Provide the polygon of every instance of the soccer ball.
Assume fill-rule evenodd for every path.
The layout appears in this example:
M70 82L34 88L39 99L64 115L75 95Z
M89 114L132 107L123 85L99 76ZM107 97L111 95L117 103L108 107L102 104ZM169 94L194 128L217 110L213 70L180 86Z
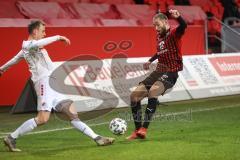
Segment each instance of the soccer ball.
M110 131L114 134L119 135L123 135L127 130L127 122L124 120L120 118L115 118L110 122L109 127Z

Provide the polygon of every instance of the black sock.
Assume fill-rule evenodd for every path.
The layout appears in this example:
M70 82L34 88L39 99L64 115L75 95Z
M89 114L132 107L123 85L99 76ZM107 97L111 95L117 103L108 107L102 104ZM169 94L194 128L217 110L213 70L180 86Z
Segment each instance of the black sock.
M140 101L138 102L131 102L131 106L133 118L135 125L137 131L141 126L142 128L142 116L141 107L141 103Z
M146 128L148 128L149 125L153 115L155 113L157 104L157 98L150 98L148 99L148 103L145 113L143 127Z

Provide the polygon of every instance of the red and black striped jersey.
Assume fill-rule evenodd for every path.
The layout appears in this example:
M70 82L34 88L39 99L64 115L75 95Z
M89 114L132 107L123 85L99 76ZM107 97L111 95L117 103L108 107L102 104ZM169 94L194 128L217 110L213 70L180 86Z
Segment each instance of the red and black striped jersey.
M157 35L157 52L155 55L157 59L158 57L158 63L156 69L157 71L162 72L174 72L181 71L183 68L182 56L181 49L181 39L187 26L184 20L180 17L177 19L180 25L176 28L168 31L167 32L162 38L162 35L158 34Z

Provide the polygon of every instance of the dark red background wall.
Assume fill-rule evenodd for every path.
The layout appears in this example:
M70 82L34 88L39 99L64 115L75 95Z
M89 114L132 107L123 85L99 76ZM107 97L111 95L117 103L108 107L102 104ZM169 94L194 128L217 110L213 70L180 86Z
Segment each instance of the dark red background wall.
M155 33L154 28L150 27L106 27L84 28L85 27L77 28L47 28L47 36L57 35L64 35L70 39L72 44L66 47L64 43L58 42L46 47L50 56L53 61L65 61L78 55L88 54L92 54L100 58L110 58L117 53L124 53L131 57L149 57L154 54L156 48ZM15 103L21 92L26 82L30 75L25 61L23 61L8 70L0 79L0 105L11 105ZM0 36L1 34L0 43L1 44L0 51L0 66L7 62L10 59L21 49L22 41L23 39L27 39L27 32L26 28L0 28ZM199 54L204 54L204 30L203 26L189 26L183 38L183 43L182 50L184 55ZM117 48L109 53L104 50L104 45L110 41L115 43L118 45L122 41L128 41L132 43L132 47L127 50L124 50Z

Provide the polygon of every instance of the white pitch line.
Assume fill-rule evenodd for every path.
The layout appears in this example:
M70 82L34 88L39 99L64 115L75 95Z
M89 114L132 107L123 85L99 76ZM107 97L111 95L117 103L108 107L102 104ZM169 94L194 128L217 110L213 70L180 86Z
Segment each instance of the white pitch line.
M225 109L231 108L240 107L240 105L238 104L234 104L236 105L227 106L229 107L215 107L211 108L201 109L191 110L192 113L203 112L208 111L212 111L216 110ZM175 112L167 114L164 114L164 116L179 115L187 113L187 111L183 111L185 112ZM189 109L191 109L190 107ZM157 117L159 117L158 115Z
M64 128L59 128L46 130L40 131L31 132L25 135L39 134L42 133L46 133L50 132L59 131L72 129L75 127L68 127ZM108 124L110 122L105 122L101 123L87 125L91 127L92 126L96 126ZM2 135L7 135L11 133L12 132L5 132L3 133L4 132L0 133ZM0 138L3 138L5 136L0 136Z
M212 111L216 110L225 109L239 107L239 104L235 104L237 105L233 105L226 107L216 107L204 109L191 110L192 113L203 112L208 111ZM56 131L69 130L74 128L72 127L65 127L67 128L62 128L52 129L40 131L31 132L25 135L29 135L38 134L52 132ZM185 112L177 112L166 114L163 116L177 115L186 114L186 110ZM92 124L88 125L91 127L92 126L96 126L108 124L110 122L101 122L103 123ZM1 135L5 135L4 136L0 136L0 138L2 138L11 133L12 132L5 132L3 133L4 132L0 133Z

